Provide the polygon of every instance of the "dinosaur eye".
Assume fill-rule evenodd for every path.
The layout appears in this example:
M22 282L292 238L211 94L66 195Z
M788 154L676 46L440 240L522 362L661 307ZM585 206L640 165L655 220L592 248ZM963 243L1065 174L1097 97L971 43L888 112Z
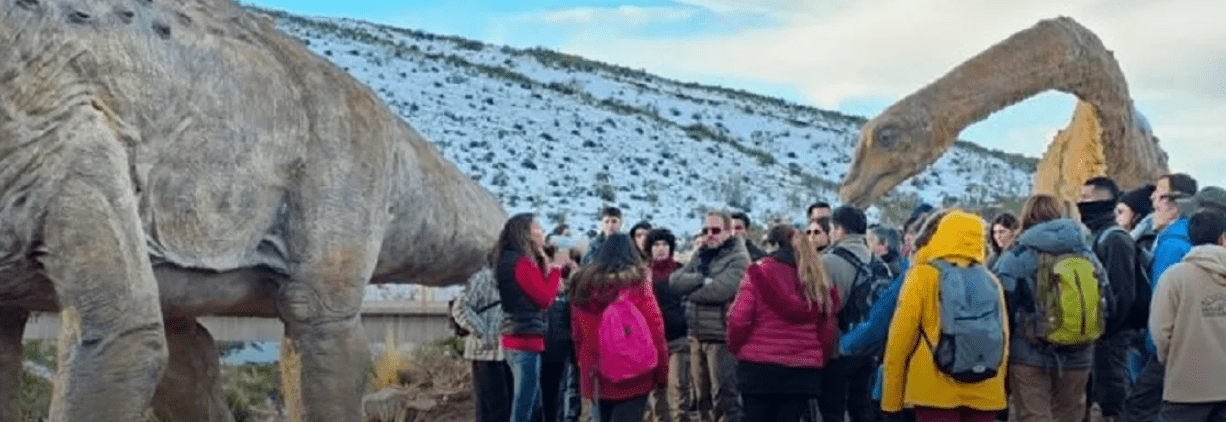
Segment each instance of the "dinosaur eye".
M874 131L874 144L879 147L888 149L896 146L901 138L901 131L896 125L884 125Z

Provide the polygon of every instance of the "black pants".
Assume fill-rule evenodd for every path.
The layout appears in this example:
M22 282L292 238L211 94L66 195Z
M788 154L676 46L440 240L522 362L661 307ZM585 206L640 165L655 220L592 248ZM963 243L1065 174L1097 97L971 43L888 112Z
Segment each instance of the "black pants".
M647 395L623 401L619 401L597 400L600 418L599 422L641 422L645 414L647 403Z
M1148 359L1142 371L1133 385L1132 390L1124 404L1124 408L1121 414L1122 422L1156 422L1162 406L1162 397L1164 378L1164 367L1157 361L1156 357L1151 355Z
M799 422L812 396L804 395L761 394L742 394L742 422Z
M1165 402L1162 406L1159 418L1159 422L1226 422L1226 402L1217 402L1188 404Z
M481 422L508 422L510 417L512 394L512 374L505 361L485 361L473 360L472 365L473 389L476 412L476 421Z
M842 356L829 361L824 370L821 391L818 402L823 422L844 422L848 414L851 422L876 422L880 417L880 409L873 407L871 397L874 378L876 371L875 360L870 356Z
M581 408L581 400L578 390L578 379L577 370L571 356L567 356L566 360L558 362L542 362L541 379L543 418L544 422L573 422L578 420Z
M1124 400L1128 396L1130 384L1127 371L1127 355L1135 332L1131 330L1124 330L1099 340L1094 350L1094 361L1089 382L1087 383L1088 399L1087 403L1098 402L1103 416L1117 416L1122 413ZM1087 404L1087 422L1090 408Z

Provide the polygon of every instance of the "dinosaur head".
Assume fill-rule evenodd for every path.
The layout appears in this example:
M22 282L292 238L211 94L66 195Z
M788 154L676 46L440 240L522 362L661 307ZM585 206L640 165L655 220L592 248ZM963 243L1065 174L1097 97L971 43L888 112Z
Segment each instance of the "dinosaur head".
M952 143L950 139L938 139L932 130L933 124L928 118L927 110L907 106L905 99L863 125L853 160L840 188L839 197L843 204L863 209L871 205L897 185L912 177L934 162Z

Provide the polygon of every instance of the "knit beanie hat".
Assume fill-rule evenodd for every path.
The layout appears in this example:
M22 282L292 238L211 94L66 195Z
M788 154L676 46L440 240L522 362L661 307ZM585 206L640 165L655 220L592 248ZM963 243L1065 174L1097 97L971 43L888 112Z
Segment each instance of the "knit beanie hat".
M1126 203L1136 216L1144 216L1152 213L1153 209L1150 197L1155 189L1154 185L1147 185L1129 192L1120 197L1120 202Z

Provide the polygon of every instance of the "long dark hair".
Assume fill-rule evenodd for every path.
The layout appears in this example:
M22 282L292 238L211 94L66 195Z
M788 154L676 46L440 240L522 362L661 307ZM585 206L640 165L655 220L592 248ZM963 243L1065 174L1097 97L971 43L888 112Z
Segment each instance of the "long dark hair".
M621 290L644 282L648 279L644 264L630 236L622 233L616 233L609 236L597 251L591 262L583 266L572 276L571 303L577 306L600 309L611 302Z
M994 234L995 226L1000 225L1012 231L1016 237L1021 226L1020 222L1016 216L1010 212L1006 211L995 217L989 225L986 235L986 239L992 255L999 255L1002 251L1002 247L996 243Z
M504 251L510 251L529 256L539 267L544 268L544 258L532 244L531 234L532 226L535 221L535 213L521 213L513 216L506 222L489 257L489 262L492 267L497 267Z

